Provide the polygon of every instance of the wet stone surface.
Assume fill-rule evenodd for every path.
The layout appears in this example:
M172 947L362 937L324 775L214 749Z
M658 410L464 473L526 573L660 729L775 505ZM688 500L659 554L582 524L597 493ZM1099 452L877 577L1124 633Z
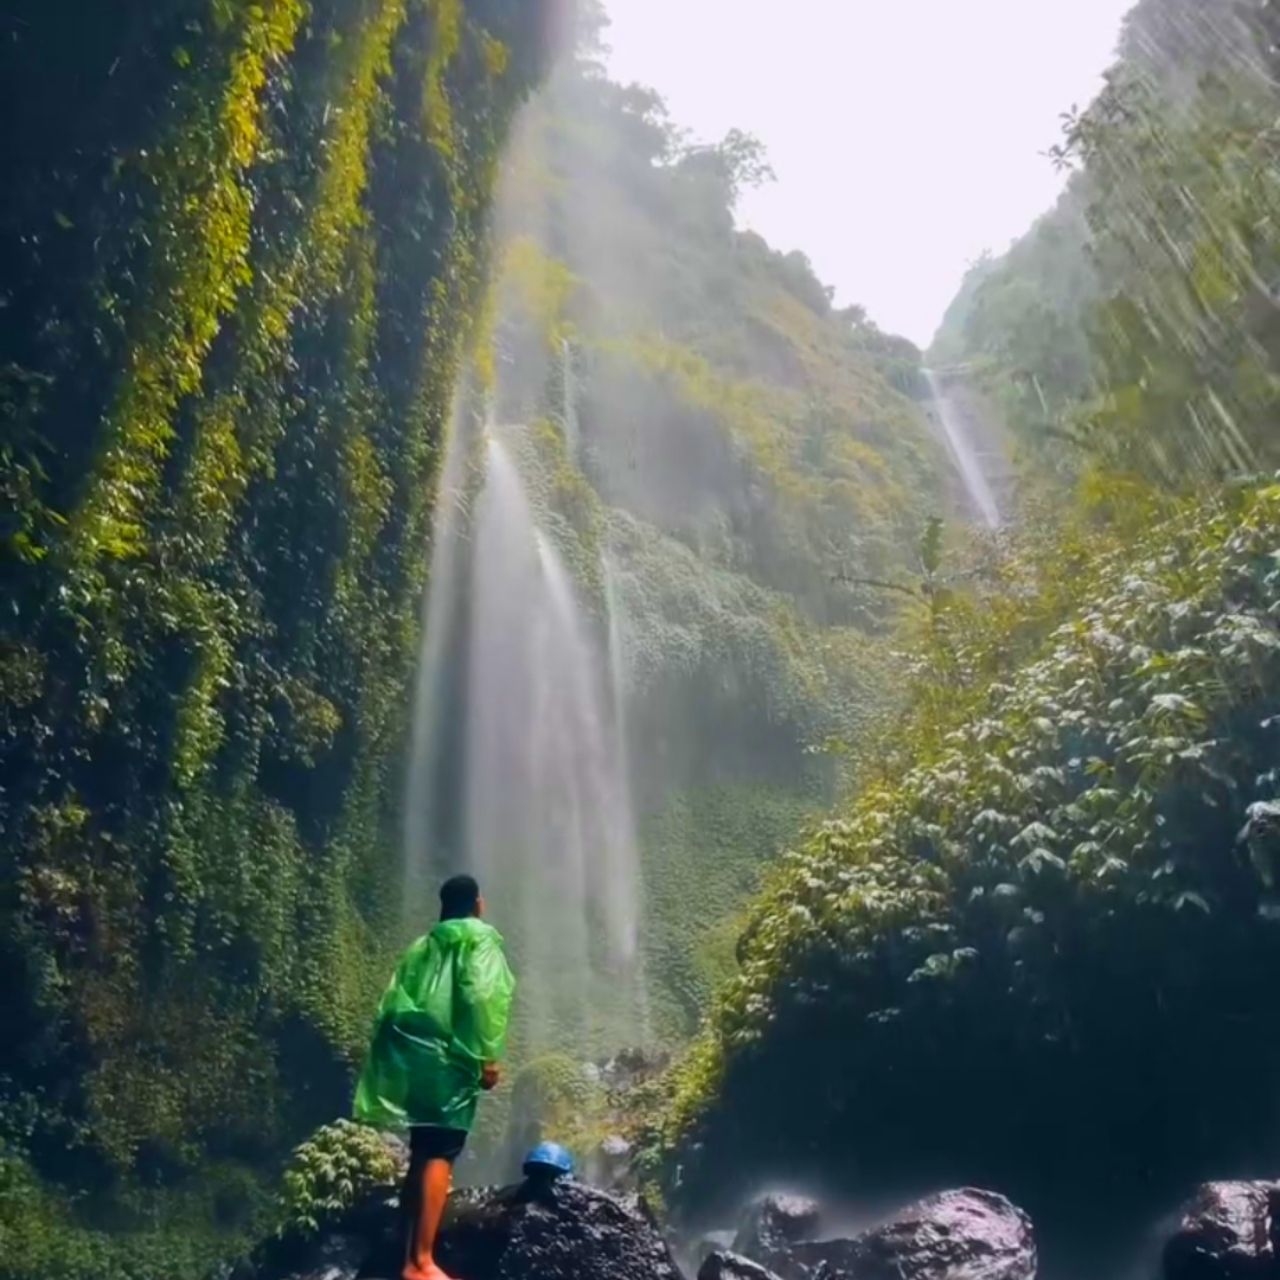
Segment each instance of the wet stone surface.
M818 1222L817 1213L787 1217L792 1239L780 1244L776 1233L763 1232L763 1245L752 1259L776 1273L783 1280L1035 1280L1037 1257L1032 1225L1027 1215L1004 1197L988 1191L965 1189L939 1193L910 1205L879 1226L850 1239L817 1240L798 1238L802 1222ZM748 1239L744 1230L738 1240Z
M438 1263L457 1280L681 1280L664 1239L639 1201L615 1197L568 1179L551 1184L526 1183L512 1188L459 1191L452 1195L437 1253ZM312 1240L290 1239L270 1242L232 1280L396 1280L402 1263L399 1217L394 1198L384 1194L369 1200L334 1229Z
M785 1258L794 1244L814 1239L819 1233L821 1224L821 1208L817 1202L807 1197L789 1194L768 1194L753 1201L744 1212L732 1244L731 1252L768 1266L776 1259Z
M1280 1280L1280 1184L1267 1182L1216 1182L1203 1185L1183 1211L1179 1229L1164 1250L1164 1273L1166 1280Z
M775 1274L763 1266L731 1251L724 1250L713 1252L704 1260L698 1272L697 1280L780 1280Z

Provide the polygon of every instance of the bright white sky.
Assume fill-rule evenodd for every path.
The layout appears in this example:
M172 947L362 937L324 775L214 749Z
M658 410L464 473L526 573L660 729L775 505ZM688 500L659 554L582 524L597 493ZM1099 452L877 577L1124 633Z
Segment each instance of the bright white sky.
M970 263L986 249L1001 252L1055 201L1063 180L1043 153L1059 139L1061 112L1092 99L1113 56L1122 17L1135 0L608 0L613 76L655 87L667 100L673 119L701 140L716 140L734 126L754 134L766 144L778 182L744 196L739 218L781 250L805 250L823 282L836 286L838 303L860 302L879 325L926 346Z

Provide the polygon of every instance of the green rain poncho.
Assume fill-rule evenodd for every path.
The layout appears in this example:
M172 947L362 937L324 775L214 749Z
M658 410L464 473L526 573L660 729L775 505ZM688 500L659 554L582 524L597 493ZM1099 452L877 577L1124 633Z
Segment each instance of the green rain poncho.
M355 1093L355 1118L375 1126L394 1129L423 1125L469 1130L474 1119L483 1065L501 1058L515 982L505 959L501 934L476 917L443 921L404 953L379 1007L367 1059Z

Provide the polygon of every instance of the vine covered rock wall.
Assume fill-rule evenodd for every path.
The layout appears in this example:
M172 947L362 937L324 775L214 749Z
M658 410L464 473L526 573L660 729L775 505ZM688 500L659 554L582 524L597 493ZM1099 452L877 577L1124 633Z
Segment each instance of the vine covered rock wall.
M259 1161L344 1104L348 1055L359 1043L392 946L399 751L417 631L434 464L467 321L484 279L484 225L497 154L511 117L545 56L551 5L519 0L177 0L99 5L23 0L7 8L0 58L5 206L0 221L0 799L0 1146L46 1179L91 1188L172 1181L209 1158Z

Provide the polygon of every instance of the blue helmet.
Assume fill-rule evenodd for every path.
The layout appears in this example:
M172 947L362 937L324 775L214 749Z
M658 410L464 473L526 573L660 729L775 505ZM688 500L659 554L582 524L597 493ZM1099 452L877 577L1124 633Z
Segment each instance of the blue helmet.
M522 1169L526 1177L538 1176L555 1178L566 1175L571 1175L574 1171L574 1161L569 1151L555 1142L543 1142L534 1147L525 1158Z

